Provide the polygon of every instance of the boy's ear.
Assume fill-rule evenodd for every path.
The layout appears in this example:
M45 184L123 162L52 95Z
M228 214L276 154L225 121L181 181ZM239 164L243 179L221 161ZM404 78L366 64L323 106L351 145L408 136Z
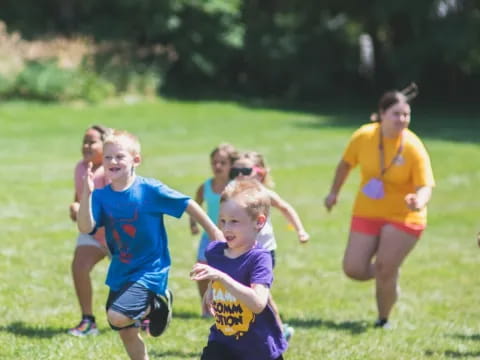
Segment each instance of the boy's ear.
M140 165L141 161L141 156L138 154L133 157L134 166L136 166Z
M257 216L256 224L256 228L259 232L262 229L265 224L267 220L267 217L263 214L261 214Z

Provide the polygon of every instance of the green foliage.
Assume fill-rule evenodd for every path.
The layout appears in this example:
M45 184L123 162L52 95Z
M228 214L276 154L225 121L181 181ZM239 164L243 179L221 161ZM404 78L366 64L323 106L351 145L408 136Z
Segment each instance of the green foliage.
M102 79L93 72L80 69L64 69L60 68L53 62L29 62L21 72L17 76L14 87L10 88L8 95L15 96L15 95L27 98L51 101L59 101L81 99L93 102L97 102L113 95L115 90L112 84Z
M75 73L70 70L60 69L52 62L43 63L37 62L30 62L25 67L23 71L17 76L16 84L19 95L28 98L33 98L45 100L56 100L67 99L75 90L76 86L74 86Z
M226 90L269 97L308 100L315 100L319 97L361 93L378 94L388 88L398 88L413 80L417 81L424 96L436 97L443 94L451 99L474 94L480 80L479 28L480 24L480 4L478 0L409 0L392 2L343 0L305 0L300 2L283 0L121 0L47 1L19 0L2 4L2 16L12 29L19 29L28 37L54 33L92 35L96 40L125 41L135 48L162 45L169 48L173 55L168 66L147 60L141 64L148 66L158 79L158 84L164 92L203 93L207 90ZM360 59L359 36L369 34L373 43L375 59L374 71L366 75L359 72ZM133 66L128 69L134 79L141 78L143 73Z
M0 74L0 97L3 97L7 96L13 92L15 88L15 77L11 76L8 76Z

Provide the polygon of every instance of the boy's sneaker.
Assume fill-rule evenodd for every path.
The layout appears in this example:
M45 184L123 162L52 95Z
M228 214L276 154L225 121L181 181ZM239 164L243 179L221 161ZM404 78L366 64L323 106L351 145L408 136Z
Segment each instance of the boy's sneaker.
M98 335L99 331L98 330L95 322L91 320L85 318L80 321L80 322L77 326L68 330L68 333L74 336L83 337L83 336L92 335Z
M288 343L292 337L293 336L295 331L293 327L289 326L287 323L284 323L282 328L282 332L283 336L286 340Z
M149 330L151 336L156 337L160 336L164 332L168 326L171 320L172 316L172 311L173 295L170 290L167 289L165 295L165 296L157 294L154 299L153 309L147 317L150 321L150 325Z

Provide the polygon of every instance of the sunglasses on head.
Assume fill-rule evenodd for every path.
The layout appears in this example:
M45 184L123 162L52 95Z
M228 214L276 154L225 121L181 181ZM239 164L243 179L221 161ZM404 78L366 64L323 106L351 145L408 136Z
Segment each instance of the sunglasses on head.
M248 176L252 174L253 168L244 167L242 168L231 168L229 174L230 179L234 179L240 175L241 174L245 176Z

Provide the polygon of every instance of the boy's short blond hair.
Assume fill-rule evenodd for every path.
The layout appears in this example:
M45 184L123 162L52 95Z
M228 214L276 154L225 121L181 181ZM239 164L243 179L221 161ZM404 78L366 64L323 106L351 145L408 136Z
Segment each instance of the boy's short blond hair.
M229 183L221 195L220 203L221 203L234 198L240 200L245 207L248 214L253 220L257 219L259 215L269 216L270 208L271 205L270 196L264 186L258 181L254 179L238 179Z
M141 146L138 138L134 135L126 131L122 130L114 130L104 139L104 146L108 144L118 144L124 146L131 155L134 156L140 155L141 151Z

